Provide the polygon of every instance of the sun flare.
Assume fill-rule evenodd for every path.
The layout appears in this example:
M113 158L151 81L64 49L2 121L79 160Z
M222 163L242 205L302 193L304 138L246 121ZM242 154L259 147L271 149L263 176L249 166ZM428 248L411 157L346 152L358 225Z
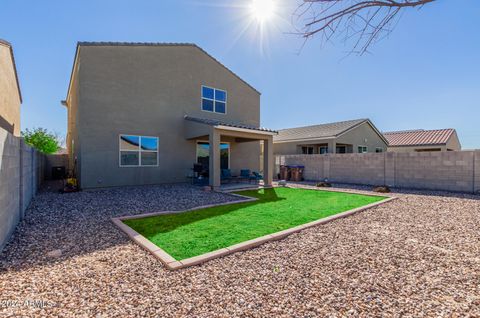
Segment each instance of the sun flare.
M250 8L252 16L260 23L262 23L266 22L272 18L275 12L275 4L274 0L252 0L251 5L250 3Z

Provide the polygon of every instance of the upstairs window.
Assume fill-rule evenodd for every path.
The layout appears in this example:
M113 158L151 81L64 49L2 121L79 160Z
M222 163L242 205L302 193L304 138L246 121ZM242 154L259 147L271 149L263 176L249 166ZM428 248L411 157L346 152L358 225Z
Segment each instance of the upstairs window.
M156 137L139 136L131 135L120 135L119 154L121 167L128 167L151 166L158 166L158 138Z
M212 112L224 114L226 113L227 92L223 90L212 88L206 86L202 86L202 104L201 106L203 111L207 111Z

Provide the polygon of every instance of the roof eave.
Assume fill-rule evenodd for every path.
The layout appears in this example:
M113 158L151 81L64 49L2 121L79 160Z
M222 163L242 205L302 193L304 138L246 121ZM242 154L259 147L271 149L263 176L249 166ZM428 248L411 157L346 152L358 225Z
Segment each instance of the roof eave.
M368 123L370 126L380 138L384 141L387 146L389 145L389 143L385 136L379 131L370 119L364 119L364 120L356 124L351 127L336 135L334 136L337 138L347 133L365 123Z
M246 132L248 133L265 135L273 136L277 134L277 132L273 131L259 130L253 129L241 128L223 125L214 125L213 127L217 129L233 131L242 132Z
M399 145L393 145L389 144L388 147L394 148L399 147L419 147L436 146L445 146L448 144L446 143L437 143L433 144L429 143L430 144L417 144Z
M67 93L65 100L61 101L61 104L66 107L68 108L68 103L72 86L73 80L78 58L79 56L79 51L80 45L78 45L82 42L78 42L76 48L72 70L70 75L70 79L68 88Z
M218 120L202 118L195 117L187 115L184 115L184 119L188 121L197 123L205 125L219 129L230 130L234 130L246 132L250 132L275 135L279 132L260 127L250 127L246 125L241 124L229 123L222 122Z
M10 51L11 57L15 75L18 93L19 95L20 103L23 103L23 99L21 91L19 79L13 50L13 47L11 43L5 40L1 39L0 40L0 44L2 44L8 47Z
M318 137L302 138L290 139L286 139L274 140L274 143L287 143L294 142L313 141L320 141L331 140L336 138L336 136L328 136L324 137Z

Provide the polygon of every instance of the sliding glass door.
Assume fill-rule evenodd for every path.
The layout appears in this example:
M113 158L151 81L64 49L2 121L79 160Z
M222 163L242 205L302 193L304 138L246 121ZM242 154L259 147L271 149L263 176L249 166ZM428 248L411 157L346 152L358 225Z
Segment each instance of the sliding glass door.
M197 144L197 163L201 164L205 169L209 169L209 150L210 147L209 142L198 141ZM230 151L230 143L220 143L220 163L221 169L229 169Z

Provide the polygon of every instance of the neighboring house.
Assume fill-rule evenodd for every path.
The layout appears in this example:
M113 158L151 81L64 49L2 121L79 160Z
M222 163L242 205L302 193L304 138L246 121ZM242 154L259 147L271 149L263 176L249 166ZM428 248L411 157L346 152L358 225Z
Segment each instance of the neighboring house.
M265 183L270 186L273 175L273 135L277 133L260 127L260 93L195 44L189 44L80 42L77 46L70 83L66 100L62 102L68 109L68 123L67 146L70 159L70 167L77 176L81 188L186 182L191 174L194 163L200 163L208 169L210 185L218 189L221 179L220 168L231 169L232 174L239 174L241 169L263 170ZM261 143L264 148L262 168L260 162Z
M19 83L14 57L13 49L10 43L0 39L0 126L9 132L16 136L20 136L20 106L22 102L22 98Z
M401 131L387 132L383 134L389 143L388 152L421 152L444 151L461 151L461 145L455 129L449 129L427 130L420 129L420 130Z
M68 150L66 148L60 147L55 153L55 155L68 155Z
M332 123L278 130L278 135L274 136L274 153L279 155L294 154L315 154L338 153L368 153L383 152L387 150L387 141L369 119L359 119Z

